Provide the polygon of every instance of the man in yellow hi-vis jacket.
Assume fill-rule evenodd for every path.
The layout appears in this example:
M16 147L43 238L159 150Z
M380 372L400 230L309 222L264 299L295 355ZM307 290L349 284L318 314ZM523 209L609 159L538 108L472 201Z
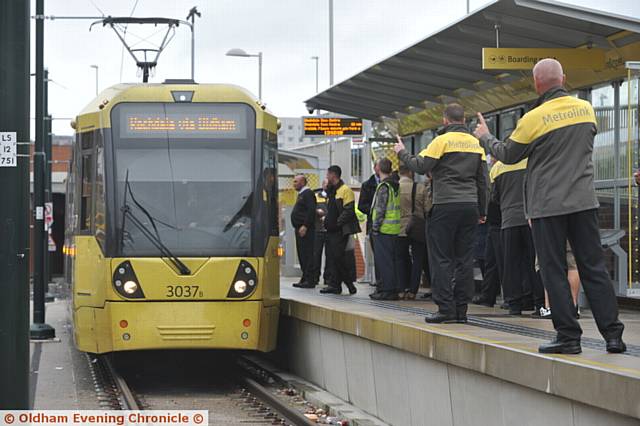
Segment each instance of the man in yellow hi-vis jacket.
M594 188L594 169L592 159L594 138L597 131L594 110L589 102L572 97L563 87L565 80L561 64L557 60L548 58L538 62L532 70L536 91L540 96L534 108L521 118L511 136L504 141L500 141L490 134L482 115L478 114L479 123L474 133L496 158L506 164L514 164L528 157L527 174L524 186L525 213L532 222L532 231L543 283L548 293L552 310L552 319L558 336L551 343L539 346L539 352L574 354L581 352L580 341L582 330L577 320L567 279L566 244L567 239L573 249L582 283L599 330L605 339L607 351L614 353L624 352L627 348L622 340L624 325L618 320L618 308L614 290L606 268L600 238L597 211L599 205Z
M380 180L373 198L371 209L371 236L376 247L374 254L374 260L381 274L383 287L369 297L375 300L398 300L399 287L396 276L397 250L398 236L401 229L401 219L399 197L399 185L392 175L392 163L388 158L384 158L379 161Z
M458 104L449 104L444 111L444 133L437 137L418 156L413 156L406 152L400 137L394 148L398 154L399 159L410 169L419 174L432 174L433 207L429 221L428 244L429 259L432 276L432 289L433 299L438 306L438 312L427 316L424 320L429 323L467 322L467 307L473 294L474 285L473 274L473 252L476 229L479 221L484 222L486 216L488 185L488 176L485 152L475 137L471 135L465 125L464 108ZM455 271L455 286L452 284Z

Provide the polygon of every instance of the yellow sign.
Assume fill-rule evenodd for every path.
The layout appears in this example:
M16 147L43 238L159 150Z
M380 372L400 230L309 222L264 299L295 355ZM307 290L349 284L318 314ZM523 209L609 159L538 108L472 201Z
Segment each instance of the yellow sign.
M483 69L512 70L530 70L540 60L546 58L553 58L558 60L562 64L563 68L570 69L568 68L577 69L578 68L595 70L604 68L605 60L605 52L601 49L582 49L560 48L553 49L547 48L483 48Z

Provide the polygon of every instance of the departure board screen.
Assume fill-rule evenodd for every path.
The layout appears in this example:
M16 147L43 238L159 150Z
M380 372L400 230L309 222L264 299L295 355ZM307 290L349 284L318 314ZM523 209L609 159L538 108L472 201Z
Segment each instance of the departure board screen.
M120 137L131 139L156 138L160 136L180 138L208 138L235 139L247 137L247 107L243 105L215 104L150 104L139 103L135 104L122 104L118 106L120 129Z
M362 119L329 117L304 117L303 120L305 136L337 136L358 135L362 135L363 128Z

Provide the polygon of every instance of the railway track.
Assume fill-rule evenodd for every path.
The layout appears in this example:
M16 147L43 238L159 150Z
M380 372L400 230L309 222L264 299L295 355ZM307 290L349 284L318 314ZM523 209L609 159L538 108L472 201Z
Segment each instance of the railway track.
M263 384L267 375L264 371L258 371L254 365L238 358L221 370L217 368L210 369L200 368L197 362L174 374L168 369L162 367L158 368L167 374L159 375L152 363L137 371L131 366L139 364L134 360L132 364L121 366L119 362L107 355L94 356L88 355L97 396L101 407L112 410L162 410L171 409L198 410L203 409L209 411L209 425L227 424L248 425L252 424L291 425L313 425L304 415L299 406L294 406L287 399L277 395L273 386Z

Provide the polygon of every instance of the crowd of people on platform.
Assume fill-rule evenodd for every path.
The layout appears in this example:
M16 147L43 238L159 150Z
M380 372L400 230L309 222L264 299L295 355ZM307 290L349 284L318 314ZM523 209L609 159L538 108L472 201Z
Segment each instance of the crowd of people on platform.
M509 137L501 141L491 134L481 114L477 113L477 126L472 130L466 125L464 108L458 104L449 104L443 109L443 131L418 155L409 154L399 136L394 148L399 160L397 173L388 157L380 159L374 165L374 174L362 184L357 209L367 216L366 230L374 256L376 289L369 297L376 300L415 300L423 275L431 286L431 297L439 309L425 318L427 323L466 323L469 302L493 307L500 292L511 316L532 310L534 316L550 317L557 332L556 340L540 346L539 352L573 354L581 352L581 333L577 296L581 284L608 352L618 353L627 350L622 338L624 326L618 319L617 301L604 260L597 215L598 202L594 188L592 154L596 125L593 108L588 102L571 96L564 88L565 77L560 63L553 59L543 59L533 69L535 87L540 97ZM308 189L304 175L295 176L294 184L299 196L291 214L303 276L294 287L313 288L319 281L323 246L326 254L324 279L327 286L319 292L341 294L343 283L351 295L356 293L354 243L352 235L360 232L354 193L342 180L339 166L330 166L319 195ZM474 297L474 258L484 258L479 264L483 276L479 294ZM478 235L482 235L483 254L474 256ZM414 178L416 174L424 176L419 183Z

